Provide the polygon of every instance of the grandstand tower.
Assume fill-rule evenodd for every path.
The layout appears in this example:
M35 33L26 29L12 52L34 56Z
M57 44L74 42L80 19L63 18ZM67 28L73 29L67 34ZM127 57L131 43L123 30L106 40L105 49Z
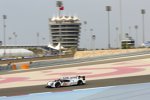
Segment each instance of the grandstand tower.
M61 47L62 46L65 48L78 48L79 44L79 41L80 37L79 39L80 33L79 35L80 31L81 27L80 28L81 24L79 18L75 16L57 16L49 19L49 24L51 35L52 42L54 46L58 45L58 43L61 43Z

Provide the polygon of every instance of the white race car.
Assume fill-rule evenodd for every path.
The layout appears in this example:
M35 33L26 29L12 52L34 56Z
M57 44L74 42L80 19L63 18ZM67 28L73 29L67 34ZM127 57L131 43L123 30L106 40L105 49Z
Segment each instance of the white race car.
M64 77L57 80L52 81L48 82L46 87L59 88L57 87L67 86L80 85L84 85L86 83L85 76L77 76L75 77Z

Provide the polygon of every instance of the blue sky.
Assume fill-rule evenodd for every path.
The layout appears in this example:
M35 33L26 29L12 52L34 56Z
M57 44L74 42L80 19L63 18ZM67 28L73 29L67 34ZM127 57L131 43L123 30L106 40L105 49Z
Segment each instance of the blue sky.
M6 36L7 44L12 46L15 42L17 45L35 45L37 44L37 40L36 33L39 32L40 34L40 44L48 44L49 39L49 35L48 18L50 18L57 14L56 4L56 0L0 0L0 40L3 40L3 22L2 15L6 14L8 18L7 17L6 24L7 25L6 32ZM105 6L112 6L112 10L110 13L110 21L111 41L111 45L112 47L116 47L117 43L117 34L116 27L120 27L119 14L119 0L63 0L65 8L63 12L64 15L74 15L78 16L83 24L83 21L88 21L86 26L82 24L81 36L80 43L80 47L84 47L91 48L94 43L91 42L91 33L96 35L95 46L95 48L107 48L108 40L107 36L108 34L107 27L108 29L107 18L107 13L105 10ZM123 33L129 33L134 39L135 37L135 30L134 26L137 25L139 26L138 33L138 40L139 44L141 43L142 31L142 16L140 10L142 9L146 9L145 20L145 36L147 41L150 40L150 35L148 34L150 31L150 19L149 21L150 15L150 10L149 3L150 1L146 0L122 0L122 10ZM18 36L16 40L16 43L13 34L13 31L14 33L15 31ZM8 40L9 37L12 37L12 39ZM93 32L90 31L90 29L93 29ZM85 29L86 27L86 31L85 33ZM42 39L45 38L45 40Z

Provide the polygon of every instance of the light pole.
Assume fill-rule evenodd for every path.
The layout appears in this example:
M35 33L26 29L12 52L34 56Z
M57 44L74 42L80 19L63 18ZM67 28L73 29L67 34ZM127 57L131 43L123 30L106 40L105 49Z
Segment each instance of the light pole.
M85 27L84 31L85 33L85 41L86 47L84 48L88 49L88 45L87 40L88 42L88 36L86 35L87 29L86 30L87 21L84 21L83 23ZM87 37L86 38L86 36L87 36Z
M37 46L39 46L39 35L41 34L37 33L36 32L37 38Z
M6 47L6 25L5 21L7 18L7 16L5 15L3 15L3 29L4 27L3 33L4 31L3 35L4 41L3 39L4 45L4 52L3 56L5 57L6 53L6 49L5 51Z
M10 37L8 38L9 42L9 46L11 43L12 37Z
M129 26L129 33L131 36L131 26Z
M93 46L93 50L95 50L95 43L96 35L94 33L92 36Z
M118 27L114 28L116 29L116 33L117 35L116 40L117 44L117 48L119 48L119 44L121 39L121 37L118 31L119 31L119 28Z
M91 46L90 47L92 51L92 47L93 39L92 37L93 31L92 27L90 30L91 35L90 36L91 40L90 38L91 42Z
M119 0L119 4L120 12L120 46L122 49L122 43L121 42L123 38L123 28L122 15L122 0Z
M17 45L17 35L14 31L13 33L14 37L14 44Z
M106 6L106 10L108 13L108 49L112 48L111 47L110 40L110 16L109 12L111 11L111 6Z
M15 43L17 46L17 39L18 35L16 33L15 35Z
M142 18L143 30L143 39L142 41L144 44L145 40L145 22L144 24L145 21L144 16L146 12L145 9L141 9Z
M136 33L135 31L136 41L136 47L138 47L138 25L136 25L134 26Z
M43 45L46 38L44 37L42 39L43 41Z

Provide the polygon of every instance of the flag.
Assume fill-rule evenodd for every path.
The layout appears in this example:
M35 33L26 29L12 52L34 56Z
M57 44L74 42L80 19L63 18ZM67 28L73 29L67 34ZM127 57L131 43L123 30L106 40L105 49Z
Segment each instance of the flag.
M62 7L59 7L59 10L64 10L64 6L60 6Z

